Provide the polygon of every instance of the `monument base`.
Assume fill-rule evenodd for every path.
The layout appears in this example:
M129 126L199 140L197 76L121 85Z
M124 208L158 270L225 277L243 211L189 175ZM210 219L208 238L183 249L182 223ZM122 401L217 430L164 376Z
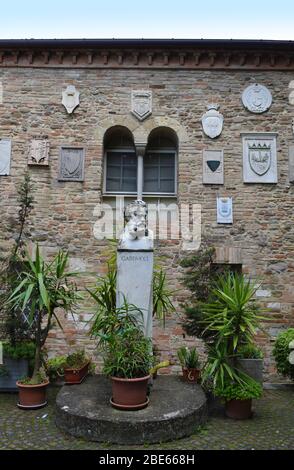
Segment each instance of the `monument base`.
M148 407L138 411L128 411L114 409L109 402L111 395L111 382L107 377L99 376L88 377L81 385L64 386L58 394L56 402L56 425L65 432L76 437L81 437L91 441L106 442L117 444L132 445L148 443L155 443L178 439L193 434L198 426L204 424L207 419L207 411L206 396L199 385L183 383L179 376L160 376L155 380L150 394Z

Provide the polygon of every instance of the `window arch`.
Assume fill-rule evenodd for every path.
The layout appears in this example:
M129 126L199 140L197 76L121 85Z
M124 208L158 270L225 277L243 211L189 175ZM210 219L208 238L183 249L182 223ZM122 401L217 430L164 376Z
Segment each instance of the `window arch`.
M132 133L126 127L120 126L114 126L106 131L104 138L105 159L104 178L104 193L131 194L137 192L137 158Z
M172 129L164 127L160 127L155 129L150 133L144 159L143 194L152 194L175 195L176 193L177 179L177 138L176 134Z
M133 195L137 194L141 199L142 195L171 196L176 195L177 181L177 151L178 143L176 133L171 129L167 127L157 127L150 132L144 156L143 154L137 155L132 133L127 127L117 125L110 128L106 131L104 138L104 149L105 153L104 170L104 194L110 194Z

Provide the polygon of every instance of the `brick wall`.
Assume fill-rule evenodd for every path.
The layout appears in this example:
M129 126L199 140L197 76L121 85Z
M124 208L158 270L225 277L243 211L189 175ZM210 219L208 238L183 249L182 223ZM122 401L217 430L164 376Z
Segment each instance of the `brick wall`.
M126 124L134 133L144 131L147 135L153 126L168 125L176 131L179 137L178 170L178 203L200 203L202 207L202 233L212 239L216 246L241 248L244 273L261 279L262 287L258 293L261 304L269 308L266 328L272 337L260 333L257 339L265 350L266 380L280 380L275 373L271 352L273 344L271 339L282 329L294 325L294 294L293 290L294 264L293 185L289 184L288 167L288 144L294 140L291 125L293 110L288 101L289 83L293 78L293 72L273 70L266 71L153 69L99 69L0 67L0 79L3 85L3 103L0 107L0 138L12 138L11 175L0 177L1 209L0 230L1 258L5 257L11 243L14 221L17 215L16 188L27 168L27 149L29 141L36 135L47 135L50 142L50 167L29 169L35 188L35 206L30 221L31 241L38 241L47 256L51 256L59 248L69 249L72 266L84 271L104 274L108 242L96 240L93 235L93 227L97 219L93 211L96 205L102 201L103 151L103 134L113 124ZM244 184L242 180L242 145L241 132L277 132L278 184ZM175 299L178 315L168 319L165 330L156 325L154 335L162 353L162 358L168 358L184 342L180 325L181 302L188 297L181 282L182 270L177 262L182 255L181 242L176 240L156 242L156 250L167 270L170 287L176 290ZM78 345L93 353L96 345L87 336L87 322L90 318L91 304L87 299L75 316L75 321L70 317L62 319L65 331L54 329L50 334L47 346L50 354L66 352ZM83 145L86 149L84 182L58 182L59 148L63 145ZM225 182L223 186L202 185L202 149L224 149ZM267 86L273 95L273 103L269 111L260 115L247 112L241 102L241 95L245 87L254 82ZM153 93L153 115L141 124L129 113L132 89L151 89ZM213 141L204 135L200 121L208 103L218 103L224 118L224 128L220 137ZM232 226L218 225L216 221L216 195L233 196L234 222ZM69 116L61 104L61 93L71 83L80 91L80 106ZM93 281L93 276L85 275L79 280L81 286ZM203 353L201 342L196 342ZM186 338L187 343L196 341Z

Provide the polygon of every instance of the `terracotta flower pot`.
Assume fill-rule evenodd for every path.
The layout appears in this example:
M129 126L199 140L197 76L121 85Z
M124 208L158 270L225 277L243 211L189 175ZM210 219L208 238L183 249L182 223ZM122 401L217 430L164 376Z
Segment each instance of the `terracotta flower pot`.
M23 384L18 381L17 380L16 384L19 390L19 400L18 407L24 409L35 409L43 407L47 404L46 397L46 389L49 383L48 379L47 381L40 384L34 385Z
M183 376L183 380L186 382L192 383L196 383L199 379L200 375L200 369L194 368L182 368Z
M90 362L89 360L83 367L79 368L70 368L64 369L64 372L65 384L70 384L68 385L75 384L80 384L84 379L87 376Z
M252 399L245 400L241 400L233 399L235 400L230 400L226 402L225 407L225 413L227 417L238 420L247 419L251 418L252 416Z
M148 405L149 401L147 394L148 382L150 378L150 375L144 377L131 379L119 378L115 377L111 377L112 383L112 399L110 400L113 407L123 410L138 410L144 408Z

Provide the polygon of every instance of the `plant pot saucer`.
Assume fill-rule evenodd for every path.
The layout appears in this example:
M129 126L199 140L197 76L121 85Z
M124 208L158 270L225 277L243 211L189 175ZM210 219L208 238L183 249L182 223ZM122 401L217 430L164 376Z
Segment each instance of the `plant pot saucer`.
M21 409L38 409L46 406L47 405L47 401L46 401L41 404L35 405L23 405L19 403L17 403L17 406Z
M134 410L139 410L144 408L148 406L149 402L149 398L147 396L147 400L143 403L135 405L123 405L113 402L112 397L110 400L111 405L115 408L121 410L130 411Z

